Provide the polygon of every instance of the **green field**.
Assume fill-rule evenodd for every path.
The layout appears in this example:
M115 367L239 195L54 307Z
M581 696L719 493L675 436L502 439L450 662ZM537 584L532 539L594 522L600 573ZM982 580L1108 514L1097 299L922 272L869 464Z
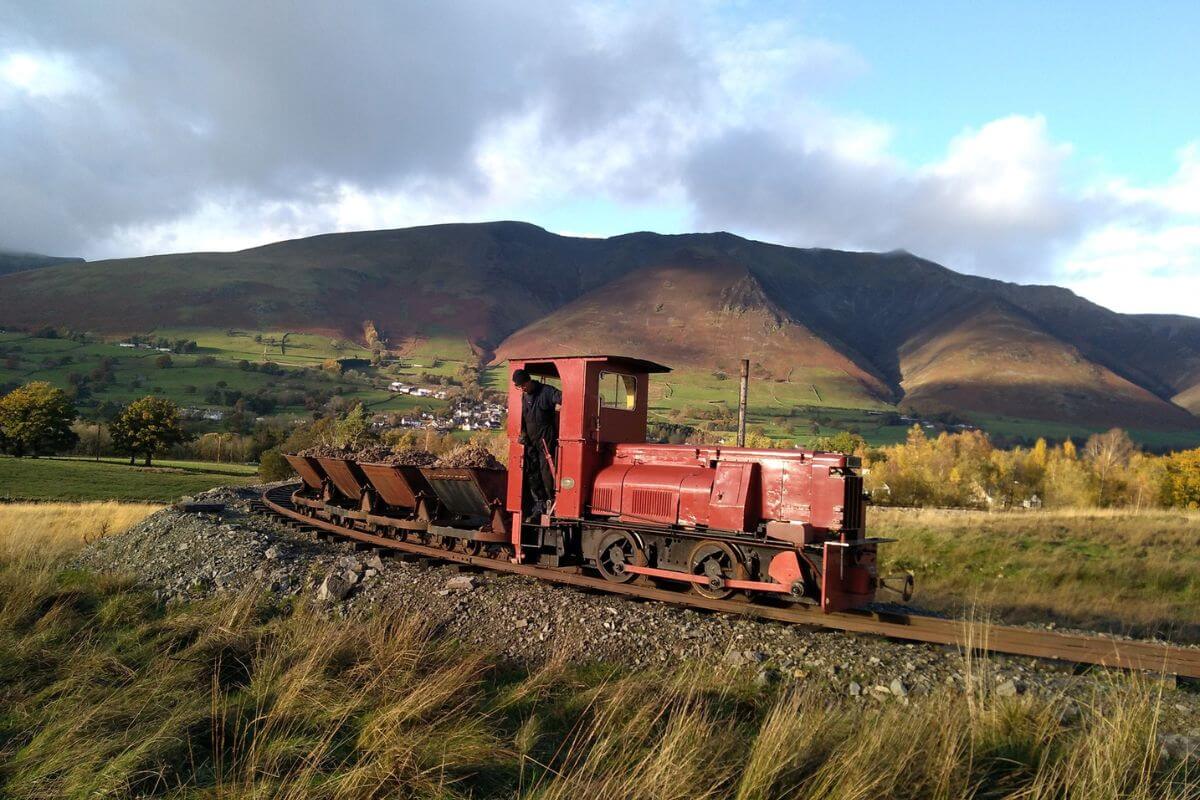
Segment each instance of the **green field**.
M242 359L259 362L270 361L287 366L318 366L327 359L350 358L371 359L371 351L351 340L304 333L281 331L216 330L201 328L165 328L149 331L152 336L170 339L194 339L203 352L234 360Z
M1100 426L1087 426L984 415L976 415L971 419L990 433L1028 438L1045 437L1056 440L1063 440L1069 437L1078 442L1085 441L1091 434L1104 432L1107 428ZM1130 428L1126 431L1137 442L1147 447L1157 449L1185 449L1200 447L1200 428L1191 430L1159 430Z
M204 461L168 459L156 459L153 462L154 467L177 469L182 471L202 474L225 475L236 477L243 477L258 475L258 468L256 464L250 464ZM98 460L90 456L59 456L52 459L59 461L77 461L89 463L113 464L128 466L128 458L103 456Z
M255 467L245 465L211 464L204 462L164 462L148 468L110 460L95 461L79 459L40 459L0 457L0 500L33 500L46 501L93 500L170 501L223 485L242 485L257 482Z
M251 334L190 330L155 331L168 338L195 339L201 349L193 354L171 354L171 367L161 368L155 362L163 354L151 349L122 348L115 342L77 342L64 339L41 339L22 334L0 333L0 384L21 384L31 381L47 381L66 390L73 375L88 377L107 358L114 360L112 384L89 383L89 396L81 405L109 401L120 405L150 394L165 396L185 408L232 410L230 406L209 397L212 392L268 393L282 402L268 416L295 418L309 414L302 401L307 394L336 395L359 401L372 410L405 412L420 406L429 409L443 406L445 401L394 394L385 387L392 380L409 378L421 373L456 375L462 362L444 362L432 370L399 368L388 374L367 366L353 368L341 377L318 369L326 359L370 359L370 352L356 345L309 335L289 336L286 351L256 344ZM242 361L258 365L269 361L281 366L279 375L243 368ZM264 339L282 339L282 333L266 333Z

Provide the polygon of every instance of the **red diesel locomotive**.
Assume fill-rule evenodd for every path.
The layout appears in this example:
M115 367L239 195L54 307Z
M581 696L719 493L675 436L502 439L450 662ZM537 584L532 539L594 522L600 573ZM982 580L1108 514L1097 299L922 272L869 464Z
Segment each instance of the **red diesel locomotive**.
M876 547L882 540L865 536L865 500L857 458L832 453L700 445L667 445L646 443L649 375L670 369L649 361L611 355L510 359L510 366L559 383L562 395L557 448L552 460L557 493L551 512L529 522L528 488L523 485L520 388L510 387L508 402L509 469L424 468L288 455L305 483L291 498L303 512L386 539L407 540L476 555L565 570L589 570L616 584L640 580L687 588L710 599L746 594L816 605L828 612L861 607L872 601L877 588Z

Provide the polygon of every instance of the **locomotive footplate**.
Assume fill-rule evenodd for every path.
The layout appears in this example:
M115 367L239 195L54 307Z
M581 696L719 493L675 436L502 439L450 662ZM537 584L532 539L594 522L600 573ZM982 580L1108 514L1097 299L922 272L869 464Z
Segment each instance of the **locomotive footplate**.
M803 582L788 584L740 579L716 579L703 574L695 574L671 570L626 564L621 566L625 572L657 578L701 585L712 585L716 588L724 589L767 592L800 596L803 592Z

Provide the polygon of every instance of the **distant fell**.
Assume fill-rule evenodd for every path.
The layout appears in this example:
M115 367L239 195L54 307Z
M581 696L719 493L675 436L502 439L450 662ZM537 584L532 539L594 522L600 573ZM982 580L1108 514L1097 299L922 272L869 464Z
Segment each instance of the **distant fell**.
M33 270L64 263L85 263L82 258L51 256L40 254L11 251L0 249L0 276L23 271Z
M562 237L525 222L495 222L320 235L229 253L189 253L46 267L0 276L1 324L30 326L60 324L114 335L162 328L236 328L306 331L361 339L364 321L370 320L392 341L431 335L459 337L490 358L541 351L615 351L654 358L691 369L728 370L743 356L754 359L758 373L777 381L833 381L847 399L1072 423L1172 429L1200 425L1200 319L1118 314L1055 286L1029 286L966 275L902 251L883 254L785 247L720 233L665 235L642 232L602 239Z

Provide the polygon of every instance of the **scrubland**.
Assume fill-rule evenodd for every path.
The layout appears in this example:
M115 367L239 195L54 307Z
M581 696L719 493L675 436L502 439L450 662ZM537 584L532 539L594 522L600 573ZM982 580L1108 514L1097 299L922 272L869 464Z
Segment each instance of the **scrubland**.
M918 605L955 613L972 607L985 608L1006 622L1048 622L1143 635L1155 634L1191 640L1200 638L1200 512L1161 510L1137 511L1092 509L994 512L920 509L870 508L871 534L898 539L881 547L882 572L912 570L916 580Z
M248 594L166 607L126 579L67 570L67 559L90 538L131 525L154 507L110 504L0 506L0 795L8 797L324 797L722 798L859 797L1183 798L1200 796L1200 776L1160 748L1160 685L1119 674L1100 681L1090 704L1027 696L1003 698L979 691L950 691L884 702L837 696L798 684L759 689L733 668L699 663L667 673L555 662L530 673L438 636L418 619L387 610L343 620L304 605L284 606ZM967 671L982 676L991 668L987 660L967 660Z

